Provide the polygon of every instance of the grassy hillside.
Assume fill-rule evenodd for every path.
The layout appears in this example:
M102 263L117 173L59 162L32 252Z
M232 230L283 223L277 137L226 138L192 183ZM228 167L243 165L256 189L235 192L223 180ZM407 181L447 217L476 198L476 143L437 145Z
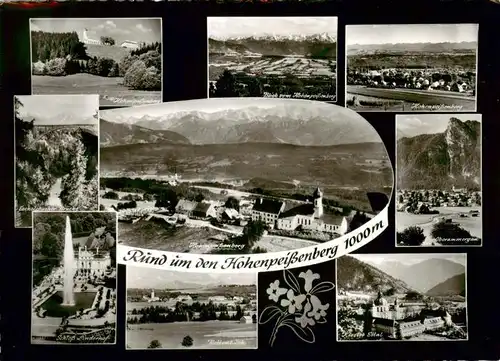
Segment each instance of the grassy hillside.
M392 288L397 293L407 293L412 289L404 282L394 278L376 268L353 257L348 256L344 256L337 259L337 286L346 290L380 290L384 292Z
M94 57L94 56L99 57L110 58L119 63L125 56L129 54L130 50L128 49L117 46L94 45L86 44L87 52L88 55Z

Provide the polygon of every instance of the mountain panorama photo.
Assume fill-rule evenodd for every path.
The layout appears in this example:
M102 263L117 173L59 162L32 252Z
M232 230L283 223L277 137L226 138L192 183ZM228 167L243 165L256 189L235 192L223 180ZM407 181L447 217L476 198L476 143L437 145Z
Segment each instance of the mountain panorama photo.
M481 175L481 114L450 115L446 114L400 115L396 116L397 136L396 181L396 212L397 246L429 246L482 245L482 217L481 212L482 198Z
M439 254L360 254L344 256L337 259L337 287L338 341L380 340L431 341L468 340L467 303L467 254Z
M302 100L254 98L196 100L100 111L100 208L119 211L119 243L130 246L179 252L221 254L277 252L316 245L334 239L363 225L387 205L392 192L393 176L390 162L383 142L372 126L357 113L339 106Z
M307 99L331 102L336 100L337 76L337 17L207 17L208 29L209 97L262 97Z

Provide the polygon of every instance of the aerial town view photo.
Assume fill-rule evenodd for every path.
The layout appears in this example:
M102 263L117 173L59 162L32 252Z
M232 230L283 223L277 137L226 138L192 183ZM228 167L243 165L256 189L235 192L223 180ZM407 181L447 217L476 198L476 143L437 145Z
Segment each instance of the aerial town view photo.
M344 256L337 259L337 316L338 324L337 337L338 341L427 341L468 340L468 335L466 283L467 254L360 254Z
M41 18L39 19L30 19L32 78L32 94L100 94L100 106L127 106L158 103L162 102L162 18Z
M99 99L97 95L31 95L31 96L14 96L15 120L15 191L14 195L15 209L15 226L19 228L30 228L32 224L32 211L40 210L97 211L99 183L98 174L99 126L98 119Z
M393 180L392 168L383 142L374 128L358 114L345 108L321 102L262 98L219 98L166 103L157 105L105 110L101 112L100 185L100 206L104 209L117 210L119 214L119 243L128 246L169 251L203 254L241 254L286 251L314 245L332 240L363 225L387 205L392 192Z
M114 344L116 331L116 231L117 221L116 212L33 212L33 249L32 312L31 335L32 343L41 344L62 344L66 343L81 344Z
M209 97L262 97L307 99L331 102L336 101L337 77L337 17L208 17L208 51Z
M482 242L482 202L481 159L482 155L481 142L481 114L473 114L453 115L447 114L396 115L397 146L396 169L396 225L398 246L480 246Z
M442 112L476 112L477 55L478 37L478 24L398 24L396 25L346 25L346 106L357 111L423 112L427 111Z
M257 273L248 274L242 273L224 274L179 272L139 267L127 267L127 320L126 343L129 349L257 349Z

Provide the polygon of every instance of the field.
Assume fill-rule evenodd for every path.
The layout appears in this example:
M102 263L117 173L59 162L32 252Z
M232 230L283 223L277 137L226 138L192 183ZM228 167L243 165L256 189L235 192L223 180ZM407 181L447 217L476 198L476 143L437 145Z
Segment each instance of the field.
M95 298L96 292L74 292L75 306L62 306L61 304L63 301L63 291L59 291L52 295L49 299L43 303L41 307L45 309L47 317L57 317L70 316L74 314L82 308L87 309L91 307L93 302Z
M217 81L224 70L228 70L236 76L238 82L248 85L251 80L258 77L264 88L264 93L276 93L279 86L282 94L291 94L298 93L321 96L321 100L335 100L336 86L336 59L316 59L294 56L284 56L238 57L216 54L210 54L209 61L209 80L213 82Z
M417 103L417 108L412 110L419 110L418 105L423 104L434 108L426 107L425 110L435 110L444 111L448 110L471 111L475 111L476 101L475 97L467 96L455 92L437 91L409 89L398 89L370 88L363 86L347 85L347 101L352 100L354 96L360 101L360 105L357 106L347 103L348 107L366 111L372 110L375 111L385 108L391 111L410 111Z
M172 323L128 325L126 340L127 348L132 349L146 349L152 340L158 340L164 349L179 349L184 348L181 344L184 337L188 335L193 339L193 345L189 348L218 349L225 348L230 349L253 348L257 348L257 324L241 324L236 321L207 321L205 322L176 322Z
M426 238L422 246L431 246L440 245L431 237L430 233L434 224L433 219L442 217L451 218L455 222L465 229L474 237L482 238L482 218L481 214L477 217L460 217L460 214L465 213L469 213L470 210L476 210L481 211L481 207L436 207L435 209L439 211L439 214L429 215L422 215L403 212L397 212L396 217L396 227L398 232L404 231L408 227L413 226L417 226L423 229L426 236Z
M130 90L122 84L124 78L114 77L101 77L89 74L80 73L61 77L55 76L46 76L32 75L32 94L100 94L100 106L109 106L118 105L129 106L162 103L162 98L161 91L150 91Z

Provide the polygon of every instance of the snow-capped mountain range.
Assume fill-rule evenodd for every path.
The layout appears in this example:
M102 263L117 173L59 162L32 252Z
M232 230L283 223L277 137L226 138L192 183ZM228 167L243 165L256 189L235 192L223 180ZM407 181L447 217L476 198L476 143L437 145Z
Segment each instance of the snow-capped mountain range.
M251 106L239 109L228 109L211 112L206 112L198 110L188 111L179 111L173 113L153 116L146 114L139 116L126 117L114 112L101 111L101 119L111 123L131 124L145 128L160 131L169 131L177 133L187 138L193 144L220 144L254 142L279 143L314 146L323 146L371 142L381 142L379 135L366 120L356 113L343 108L325 104L316 104L304 106L282 103L271 108L267 107Z
M326 32L321 33L308 35L300 34L279 35L275 34L266 34L246 36L234 37L210 36L210 39L221 41L243 41L247 40L262 41L310 41L333 42L337 42L337 36Z
M22 116L23 121L30 121L34 119L34 125L38 126L45 125L97 125L98 123L96 118L91 117L85 117L79 116L75 114L69 113L60 113L54 116L50 116L34 115L28 113L23 115Z

